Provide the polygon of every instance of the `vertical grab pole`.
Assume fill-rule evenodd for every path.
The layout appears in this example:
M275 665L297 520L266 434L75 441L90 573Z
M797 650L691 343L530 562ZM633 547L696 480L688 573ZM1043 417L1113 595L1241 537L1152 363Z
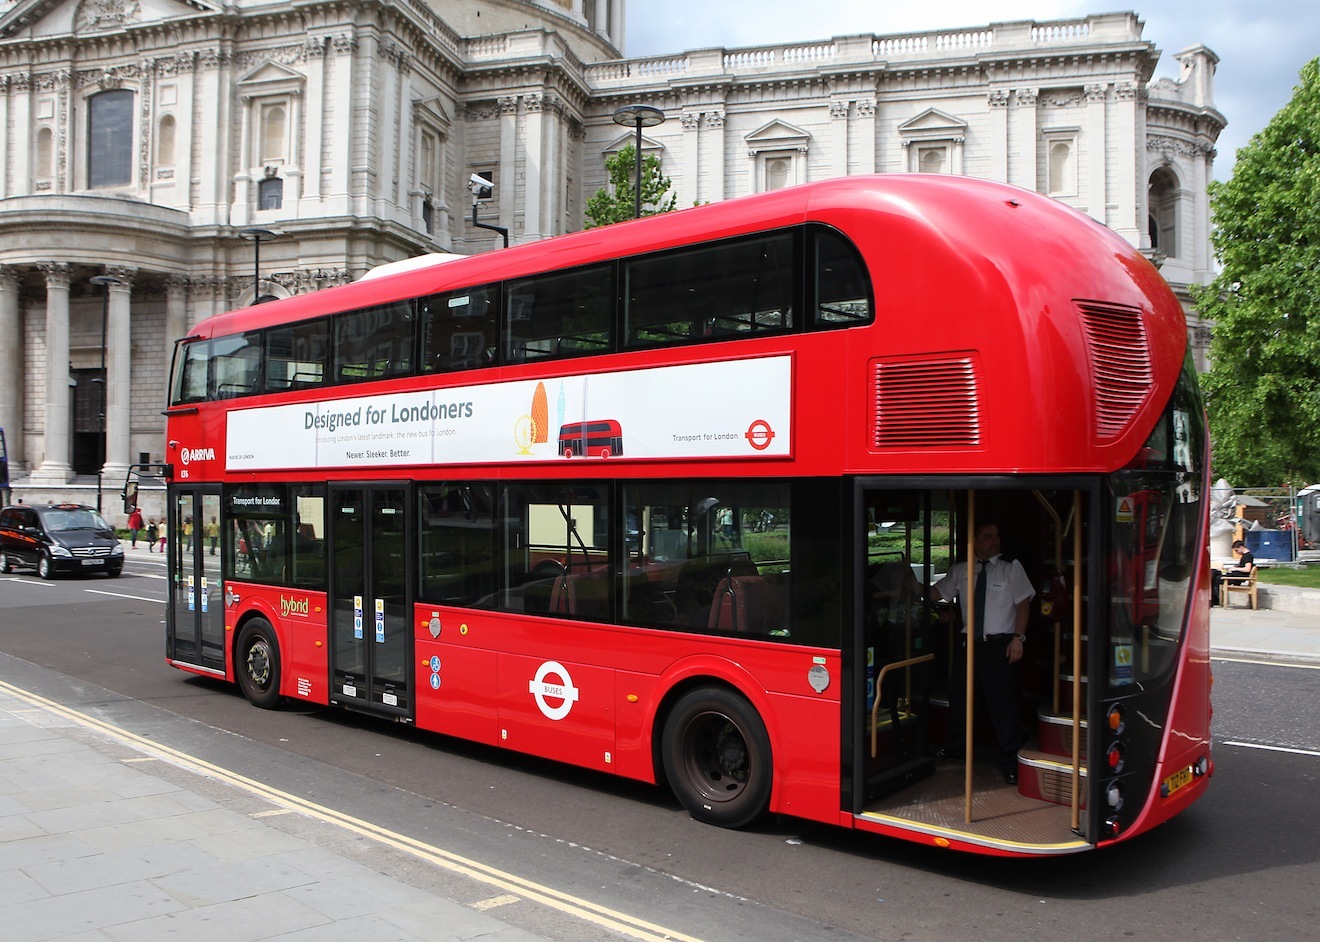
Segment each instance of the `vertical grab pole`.
M967 503L966 540L966 585L963 595L966 644L965 669L965 731L964 754L965 799L964 804L965 823L972 824L973 782L973 751L974 731L973 724L975 639L973 633L976 621L974 584L975 578L975 491L969 489Z
M1080 777L1081 684L1082 666L1081 661L1082 593L1082 550L1081 491L1074 491L1073 506L1073 528L1074 532L1073 547L1074 570L1073 613L1073 667L1072 810L1071 825L1074 832L1080 829Z

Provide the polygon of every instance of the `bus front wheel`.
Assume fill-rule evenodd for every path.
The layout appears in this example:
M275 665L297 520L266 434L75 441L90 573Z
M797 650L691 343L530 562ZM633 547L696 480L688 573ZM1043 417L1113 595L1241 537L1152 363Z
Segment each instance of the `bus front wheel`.
M672 790L694 819L728 828L743 827L760 818L768 808L772 776L771 747L765 727L752 705L736 693L718 688L699 688L681 696L666 720L663 736L663 765Z
M235 662L235 670L239 684L245 696L253 705L265 709L273 708L279 700L280 657L272 626L264 618L254 618L248 622L240 632Z

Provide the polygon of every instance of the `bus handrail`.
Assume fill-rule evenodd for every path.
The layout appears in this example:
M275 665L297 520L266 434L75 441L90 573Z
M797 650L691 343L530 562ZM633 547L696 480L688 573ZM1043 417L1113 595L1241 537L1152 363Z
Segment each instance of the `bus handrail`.
M871 758L877 757L877 729L878 714L882 699L880 694L886 675L892 670L904 668L909 668L918 664L934 660L934 654L929 653L886 664L880 671L876 680L874 701L871 712Z

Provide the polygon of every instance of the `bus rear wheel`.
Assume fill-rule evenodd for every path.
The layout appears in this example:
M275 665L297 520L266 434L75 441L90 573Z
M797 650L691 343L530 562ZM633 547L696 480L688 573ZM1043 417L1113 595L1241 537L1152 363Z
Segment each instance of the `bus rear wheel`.
M671 788L692 817L703 822L730 828L744 827L761 817L768 808L772 779L771 747L765 726L753 707L742 696L720 688L698 688L682 696L668 716L663 733L663 764Z
M239 636L235 662L235 670L239 684L246 698L255 706L265 709L273 708L279 701L280 656L273 629L269 622L262 618L255 618L246 623Z

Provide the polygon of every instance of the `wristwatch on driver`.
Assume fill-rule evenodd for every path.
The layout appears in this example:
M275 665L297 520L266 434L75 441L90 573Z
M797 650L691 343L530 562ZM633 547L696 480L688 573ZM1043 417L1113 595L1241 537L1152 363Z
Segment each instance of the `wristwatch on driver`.
M1027 636L1023 633L1021 634L1016 634L1014 637L1020 642L1025 643Z

